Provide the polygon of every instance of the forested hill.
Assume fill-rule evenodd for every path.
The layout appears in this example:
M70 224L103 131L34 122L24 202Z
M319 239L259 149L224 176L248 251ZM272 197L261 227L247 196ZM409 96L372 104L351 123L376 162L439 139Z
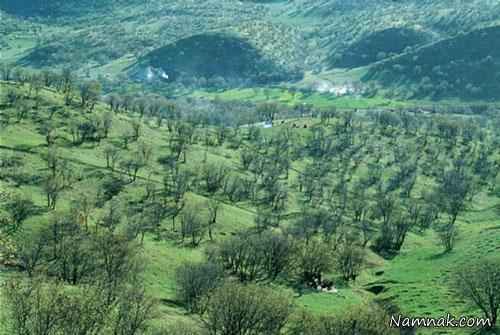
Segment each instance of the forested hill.
M55 17L63 15L79 15L88 14L95 10L109 9L109 6L125 4L132 2L134 0L83 0L79 1L65 0L5 0L0 3L0 9L12 14L22 16L32 16Z
M0 4L2 19L0 23L0 45L3 51L2 62L38 68L70 67L80 75L100 79L108 88L123 87L138 80L144 85L148 67L165 64L174 54L180 69L160 68L156 72L184 72L183 76L173 76L166 84L189 89L228 88L281 83L294 86L305 75L321 76L340 69L370 69L375 63L413 52L427 45L439 42L440 52L451 54L450 58L467 60L466 50L452 47L461 33L482 38L475 31L499 24L500 4L496 1L474 0L469 1L447 0L403 0L399 1L379 0L300 0L292 1L172 0L164 1L156 0L52 1L2 0ZM217 80L208 80L202 71L187 67L172 45L204 37L208 42L214 34L230 35L258 54L257 61L240 58L239 63L259 71L272 69L270 78L255 80L245 70L229 77L223 70L226 64L238 62L238 53L230 53L226 57L235 59L214 68L215 72L209 75ZM432 98L448 96L457 97L464 90L443 85L440 94L430 95L423 91L409 96ZM385 76L369 74L370 84L394 93L398 87L386 83ZM470 71L465 70L461 81L478 88ZM483 93L466 95L467 100L492 96L486 87ZM190 57L202 59L201 51L190 48ZM154 62L143 62L148 55L166 55L164 59L156 57ZM409 67L423 66L409 57L405 61ZM359 76L347 76L347 80L361 85ZM464 66L474 68L476 59Z
M381 81L385 86L390 87L404 89L408 97L414 97L431 96L437 98L458 96L470 99L481 99L496 100L500 91L500 49L491 46L497 45L500 38L500 27L496 26L475 31L442 41L381 63L371 68L365 79L375 79Z

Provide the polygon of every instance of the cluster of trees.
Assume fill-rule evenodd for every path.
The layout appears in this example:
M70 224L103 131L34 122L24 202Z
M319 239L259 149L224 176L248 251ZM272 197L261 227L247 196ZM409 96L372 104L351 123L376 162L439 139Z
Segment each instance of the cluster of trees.
M26 231L16 235L15 255L18 265L28 276L24 279L15 277L7 282L2 293L6 308L2 317L2 329L10 334L102 334L106 333L123 334L143 334L148 327L148 322L153 316L155 302L146 295L142 282L140 262L140 251L136 243L123 233L113 230L113 225L107 221L106 214L102 219L103 229L87 230L81 223L81 213L75 208L68 212L56 212L51 215L48 224L34 231Z
M389 334L396 333L395 329L390 329L388 313L381 307L376 305L366 305L347 312L340 317L316 317L304 311L296 310L289 296L270 287L247 282L253 279L259 282L265 278L271 278L276 275L275 270L283 266L275 264L291 256L287 255L284 248L281 254L274 248L273 255L252 257L250 252L240 255L226 255L217 257L227 257L225 267L231 266L233 271L240 271L240 275L245 272L245 276L241 277L246 283L235 281L225 276L224 268L211 260L200 263L187 263L178 268L177 273L178 297L192 313L198 314L202 321L202 330L209 334L280 334L286 330L286 334L338 334L350 333ZM260 264L254 258L268 258ZM234 240L231 244L240 243ZM261 277L249 278L253 275Z

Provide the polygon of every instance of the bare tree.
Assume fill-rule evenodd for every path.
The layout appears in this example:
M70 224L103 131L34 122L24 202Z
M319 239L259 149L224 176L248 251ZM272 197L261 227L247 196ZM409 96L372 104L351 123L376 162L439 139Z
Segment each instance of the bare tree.
M208 217L208 231L209 237L212 242L213 239L213 230L217 223L218 216L219 216L223 209L222 205L221 204L218 200L212 198L207 201L206 208L207 206L209 214Z
M455 276L454 285L458 294L469 300L474 306L481 310L484 315L491 323L485 328L491 329L495 327L497 322L498 314L500 310L500 261L497 259L490 259L488 258L479 260L456 271Z

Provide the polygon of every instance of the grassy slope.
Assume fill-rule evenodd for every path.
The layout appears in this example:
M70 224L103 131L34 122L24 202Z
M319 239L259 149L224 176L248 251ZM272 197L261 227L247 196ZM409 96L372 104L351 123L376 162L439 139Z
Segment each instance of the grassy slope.
M308 292L296 299L297 305L318 313L340 313L348 306L364 300L392 297L400 306L403 312L412 315L424 315L441 316L444 311L458 313L471 311L446 288L446 276L453 267L463 261L495 251L500 241L500 230L488 229L497 228L500 216L496 210L498 199L481 194L470 209L460 220L462 237L452 254L440 255L441 250L436 245L434 236L430 233L423 235L410 234L401 255L390 261L385 261L373 254L369 256L369 266L352 287L341 288L339 294ZM175 298L174 268L184 261L201 259L205 242L199 250L183 247L175 242L155 241L152 236L147 236L144 249L146 271L144 279L151 294L162 301L158 322L168 322L174 319L192 320L184 311L168 301ZM18 151L24 156L27 170L35 174L42 173L45 168L41 155L45 150L43 137L37 133L35 124L30 119L1 130L0 137L0 155ZM104 171L105 163L101 146L85 145L77 148L63 147L61 153L63 157L68 158L76 169L82 169L88 173L98 170ZM216 238L224 238L220 233L229 233L252 225L255 210L247 204L242 203L237 206L225 205L217 231ZM167 135L166 130L145 126L143 139L154 147L155 157L163 150ZM227 148L211 148L207 159L213 161L223 161L234 168L238 166L238 153ZM19 190L30 195L40 208L45 207L45 200L40 187L24 185ZM203 147L194 144L188 152L188 166L195 168L201 165ZM127 127L128 117L119 115L115 119L110 141L117 140L117 136ZM141 179L134 184L128 186L120 196L136 197L143 192ZM372 286L374 282L385 282L387 290L377 297L363 289L367 284ZM61 97L49 91L43 91L43 105L62 105ZM27 228L45 224L48 213L43 214L28 219ZM71 197L71 190L62 195L58 208L66 208ZM188 198L203 202L203 196L191 193ZM64 138L59 140L62 145L69 134L62 131L58 134ZM104 111L106 107L98 105L98 112ZM382 276L376 276L375 272L385 271ZM0 184L8 190L13 185ZM0 280L7 274L0 270ZM292 203L288 211L297 210ZM148 171L143 171L140 177L146 177ZM317 121L308 119L309 124ZM80 112L73 110L73 116ZM277 131L272 129L267 132Z
M335 107L341 109L351 109L356 108L360 109L378 107L382 107L395 108L408 106L408 103L401 101L397 101L386 99L380 97L370 98L354 97L350 96L336 97L331 94L293 92L283 88L248 88L244 89L233 89L225 91L216 92L196 91L191 95L195 97L217 98L226 101L250 101L255 103L259 103L271 100L278 102L285 105L292 106L302 104L309 104L321 109Z

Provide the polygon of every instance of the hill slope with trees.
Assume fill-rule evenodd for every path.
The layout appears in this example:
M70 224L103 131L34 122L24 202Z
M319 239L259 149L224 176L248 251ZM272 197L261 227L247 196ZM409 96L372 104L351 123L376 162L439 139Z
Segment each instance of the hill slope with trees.
M203 36L209 40L213 34L229 34L248 43L251 48L287 75L277 77L285 84L292 83L303 74L317 75L341 67L370 66L378 61L402 54L410 47L417 48L427 44L454 38L461 33L469 33L498 23L500 7L496 2L474 0L466 2L453 0L441 1L428 0L422 1L340 1L326 0L304 1L247 1L243 2L225 1L168 1L150 0L145 4L133 1L79 2L75 5L68 1L56 10L53 2L30 2L30 6L17 2L3 2L4 17L0 27L5 32L0 39L4 52L3 62L38 68L51 67L69 67L82 76L97 78L106 83L106 89L126 81L132 88L135 77L130 78L128 69L149 54L159 53L176 43ZM241 74L234 83L246 82L248 74ZM452 48L447 53L462 52ZM377 84L387 86L382 79ZM223 71L216 76L225 77ZM256 85L250 79L248 85ZM474 78L465 78L471 83ZM172 86L183 86L177 82Z
M500 54L498 49L492 47L500 37L500 27L496 26L479 30L442 41L381 63L371 68L364 79L368 80L373 79L380 81L385 86L399 90L407 97L425 97L430 96L437 99L441 98L458 97L471 100L480 99L496 101L500 90Z
M146 334L201 334L212 329L215 334L230 332L305 334L328 334L334 326L342 332L356 324L357 333L393 334L387 323L390 314L442 316L442 312L482 316L494 311L476 306L470 292L483 292L482 281L467 270L473 261L482 260L477 269L492 268L500 239L498 232L498 115L489 109L422 112L415 110L372 110L296 109L268 101L255 106L243 103L185 99L170 101L158 96L109 94L101 102L99 82L77 82L71 72L34 72L18 69L0 84L1 140L0 248L2 296L0 332L5 334L116 333L131 335ZM260 128L261 121L274 125L270 128ZM495 286L496 273L487 272Z

